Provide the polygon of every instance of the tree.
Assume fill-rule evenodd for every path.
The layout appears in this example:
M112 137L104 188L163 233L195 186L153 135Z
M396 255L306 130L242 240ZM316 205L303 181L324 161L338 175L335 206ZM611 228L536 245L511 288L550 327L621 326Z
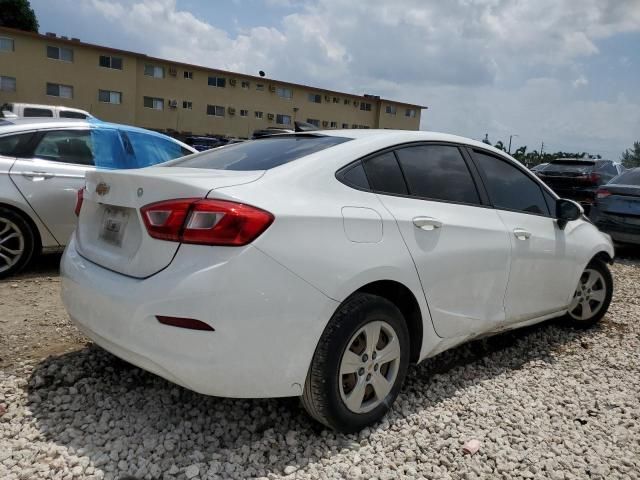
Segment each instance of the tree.
M640 141L635 141L632 148L627 149L622 153L621 158L622 165L626 168L631 168L640 167Z
M498 141L494 146L498 149L504 151L506 151L506 149L502 141Z
M34 11L31 7L29 0L0 0L0 26L35 32L38 31L39 25Z

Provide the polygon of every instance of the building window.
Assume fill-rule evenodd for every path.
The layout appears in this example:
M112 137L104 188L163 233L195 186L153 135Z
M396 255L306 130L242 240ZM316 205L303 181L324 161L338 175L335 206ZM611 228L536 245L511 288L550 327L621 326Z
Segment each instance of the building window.
M182 103L182 107L183 109L187 109L191 110L192 108L192 102L190 101L183 101Z
M193 78L193 72L191 71L184 71L183 73L184 79L188 79L192 80Z
M317 103L321 103L322 101L322 96L319 94L308 93L308 99L310 102Z
M121 104L122 96L121 92L105 90L100 89L98 96L99 102L106 103L117 104Z
M336 128L338 127L337 122L333 121L330 123L330 127L332 128Z
M0 51L14 52L14 40L10 38L2 37L0 37Z
M240 112L240 116L245 117L249 116L248 115L248 110L244 109L241 109Z
M406 117L415 118L416 116L416 109L406 109L405 115Z
M344 100L344 105L349 105L350 103L350 99L346 98Z
M385 109L386 113L392 115L396 115L397 110L396 106L392 105L387 105Z
M286 125L290 125L291 123L291 116L289 115L277 114L276 117L276 123L279 124Z
M73 98L73 88L72 86L56 84L50 83L46 83L46 95L53 96L65 98Z
M225 88L226 86L226 79L223 77L219 77L209 76L208 79L208 85L211 86L221 88Z
M59 60L69 62L73 62L73 49L63 47L47 46L47 57L51 59Z
M371 103L361 102L360 105L360 110L365 111L371 111L372 106Z
M225 115L225 107L221 106L211 105L207 105L207 115L211 116L224 117Z
M145 108L149 108L157 110L163 110L164 108L164 99L160 98L148 97L144 96L144 106Z
M264 118L263 117L263 112L261 111L257 111L253 112L255 113L255 118L260 119Z
M4 76L0 76L0 91L11 91L15 92L16 90L16 78L14 77Z
M256 90L259 91L264 91L265 87L265 85L263 84L256 84Z
M279 87L277 88L276 89L276 94L280 97L286 99L291 99L292 97L292 89L289 88Z
M242 81L241 83L241 87L244 89L249 89L250 87L250 82L248 81Z
M110 56L100 55L99 60L99 66L106 68L122 70L123 68L123 59L120 57L116 57Z
M317 127L321 126L320 125L320 120L316 119L312 119L308 118L307 121L307 123L311 124Z
M342 123L342 128L344 129L348 129L349 127L350 126L346 123Z
M156 66L149 64L145 64L144 69L144 75L146 76L150 76L156 78L164 78L165 76L165 71L164 67Z
M340 99L337 97L333 97L333 103L336 104L340 103Z

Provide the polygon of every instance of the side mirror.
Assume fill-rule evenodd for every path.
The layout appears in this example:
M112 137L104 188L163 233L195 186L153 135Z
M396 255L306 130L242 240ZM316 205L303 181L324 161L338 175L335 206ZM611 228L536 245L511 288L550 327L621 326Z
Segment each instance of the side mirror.
M581 205L572 200L564 199L559 199L556 203L556 216L559 228L563 230L569 221L573 221L579 219L583 215L584 211Z

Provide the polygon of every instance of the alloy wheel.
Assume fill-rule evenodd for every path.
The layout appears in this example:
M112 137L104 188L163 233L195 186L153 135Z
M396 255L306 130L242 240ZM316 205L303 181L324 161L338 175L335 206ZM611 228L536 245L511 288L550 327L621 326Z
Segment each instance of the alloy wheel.
M594 269L587 268L581 276L579 282L569 309L569 315L576 320L581 321L587 321L594 317L600 310L605 302L607 291L607 285L603 276L600 272Z
M395 331L391 325L383 321L374 321L365 325L352 336L341 359L339 375L339 385L341 397L346 407L354 413L365 413L374 409L383 402L393 387L398 373L401 357L401 347Z
M9 219L0 217L0 273L8 270L20 261L25 251L25 239L23 234L19 227Z

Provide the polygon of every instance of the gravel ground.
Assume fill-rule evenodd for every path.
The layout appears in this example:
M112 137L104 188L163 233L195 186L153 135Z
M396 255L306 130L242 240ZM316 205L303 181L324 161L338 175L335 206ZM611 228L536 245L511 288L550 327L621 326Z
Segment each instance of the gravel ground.
M307 418L296 399L246 401L205 397L176 386L121 361L85 341L67 322L57 296L59 287L55 266L0 283L0 448L0 479L122 479L129 475L136 479L295 478L428 478L439 479L516 478L563 479L586 478L640 478L640 255L613 266L616 288L613 303L601 326L585 332L571 330L553 322L457 348L411 369L406 384L391 413L380 424L357 435L339 435L319 427ZM480 451L472 456L463 454L462 444L471 438L481 441Z

